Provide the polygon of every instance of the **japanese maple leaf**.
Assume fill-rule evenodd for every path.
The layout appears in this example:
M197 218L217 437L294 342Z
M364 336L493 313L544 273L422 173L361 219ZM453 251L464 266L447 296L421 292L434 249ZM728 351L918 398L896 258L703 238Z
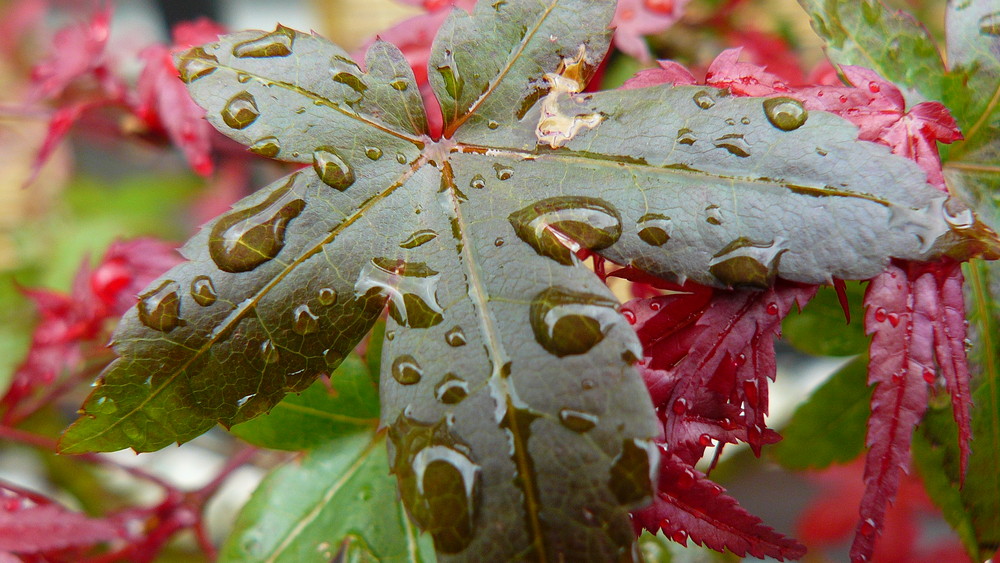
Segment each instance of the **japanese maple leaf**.
M32 89L30 95L31 101L58 98L70 84L83 76L92 75L99 80L108 77L110 72L105 59L104 52L109 36L112 9L108 6L96 11L86 20L72 24L58 31L52 39L52 51L48 57L34 67L32 74Z
M179 71L212 125L258 154L307 165L256 193L204 228L182 251L188 260L152 283L115 331L119 358L110 365L62 441L63 451L153 449L197 436L218 422L231 426L268 411L288 392L301 390L339 365L388 307L380 379L381 417L391 444L389 462L411 519L432 537L441 560L604 561L630 557L634 539L628 513L650 502L659 460L657 417L636 365L644 353L610 290L573 253L581 248L654 275L723 288L822 283L834 277L867 279L884 270L890 259L934 260L944 253L981 252L943 214L946 196L927 184L918 166L881 146L857 140L855 126L825 112L807 114L798 102L735 97L710 87L660 87L583 93L609 46L614 5L602 0L508 0L450 12L432 46L427 74L442 114L441 138L430 137L416 80L401 50L380 40L368 50L363 70L346 52L316 36L287 28L231 34L179 56ZM747 441L763 415L762 403L723 367L717 388L748 404ZM773 326L764 302L740 318L760 325L759 360L764 361ZM719 353L703 369L718 374L727 354ZM1000 243L976 223L987 250ZM910 220L898 228L889 222L894 215Z

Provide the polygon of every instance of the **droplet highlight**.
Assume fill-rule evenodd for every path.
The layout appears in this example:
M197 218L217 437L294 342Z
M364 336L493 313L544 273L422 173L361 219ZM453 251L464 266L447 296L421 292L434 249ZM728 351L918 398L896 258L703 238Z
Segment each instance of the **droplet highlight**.
M598 422L598 416L572 409L564 408L559 411L559 418L562 425L571 430L578 433L584 433L594 428Z
M402 355L395 359L392 365L391 370L392 375L395 380L402 385L412 385L420 382L422 378L423 372L418 362L410 355Z
M586 353L603 340L608 331L617 323L621 322L621 317L616 310L617 302L602 296L576 292L556 287L550 287L537 295L530 306L530 322L536 341L548 352L559 357Z
M564 196L545 199L511 214L508 219L518 237L532 247L539 255L548 257L564 265L575 265L575 254L563 242L568 240L590 250L600 250L609 247L619 240L622 230L620 214L611 204L601 199L575 196Z
M781 256L787 249L782 246L782 238L766 243L755 242L743 236L730 243L716 254L709 262L709 270L719 281L730 287L750 287L764 289L772 285L776 276Z
M269 158L274 158L279 154L281 145L279 140L276 137L270 136L259 139L252 144L248 149L251 152L258 155Z
M308 305L303 304L296 307L293 312L293 331L300 335L305 335L313 333L317 331L319 326L318 316L312 312Z
M435 231L428 229L422 229L424 230L419 230L413 233L403 242L398 245L402 248L409 249L417 248L435 239L438 235Z
M452 373L448 373L440 383L435 387L435 398L445 404L456 404L460 402L468 396L468 383L464 380Z

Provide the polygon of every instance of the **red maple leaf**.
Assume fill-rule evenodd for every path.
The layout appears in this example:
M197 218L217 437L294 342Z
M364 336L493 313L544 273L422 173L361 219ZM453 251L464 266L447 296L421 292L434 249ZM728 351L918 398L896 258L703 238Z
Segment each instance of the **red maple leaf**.
M111 73L107 67L104 52L109 37L112 9L107 6L102 9L95 11L88 20L72 24L58 31L53 38L51 54L32 69L32 88L29 96L33 101L58 98L71 83L86 75L92 75L96 78L103 78Z

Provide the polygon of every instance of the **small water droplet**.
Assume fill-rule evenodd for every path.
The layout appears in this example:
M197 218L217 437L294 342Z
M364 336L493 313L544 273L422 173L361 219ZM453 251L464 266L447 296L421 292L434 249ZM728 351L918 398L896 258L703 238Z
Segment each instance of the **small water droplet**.
M217 296L214 286L211 280L208 276L202 275L194 278L191 283L190 292L193 299L201 306L209 306L215 303Z
M661 246L667 243L670 239L673 232L673 226L670 217L657 213L648 213L639 218L638 225L641 228L638 233L639 238L649 245L656 246Z
M435 231L428 229L422 229L413 233L403 242L399 246L406 249L412 249L420 246L436 238L438 235Z
M274 31L263 35L256 39L242 42L234 46L233 55L238 58L257 58L284 57L291 54L296 31L278 24Z
M435 395L436 399L445 404L457 404L468 396L468 383L464 380L452 373L448 373L439 384L435 387Z
M489 129L493 129L494 130L498 128L499 127L499 123L493 120L490 120L487 125Z
M745 139L743 134L733 133L716 138L713 142L714 146L718 148L723 148L731 154L738 157L745 158L751 155L749 143Z
M345 357L343 353L333 348L329 348L323 352L323 355L326 365L332 369L336 368L344 359Z
M875 312L874 317L877 322L885 322L887 318L887 312L884 307L878 307Z
M259 116L259 111L254 98L248 91L243 91L230 99L220 113L225 124L234 129L241 130L252 124Z
M536 340L545 350L559 357L586 353L603 340L610 328L621 319L616 310L617 302L602 296L575 292L551 286L536 296L530 307L530 322Z
M462 329L458 326L455 326L445 334L445 339L448 345L455 347L463 346L467 343L465 335Z
M979 21L979 29L982 34L996 36L1000 36L1000 11L996 12L990 13L981 17Z
M763 105L765 115L770 123L775 127L784 131L791 131L799 128L805 123L808 117L808 113L801 102L792 98L784 97L777 97L764 100Z
M411 355L402 355L395 359L391 368L391 372L394 379L402 385L412 385L417 383L422 379L423 372L418 362Z
M310 309L308 305L303 304L296 307L293 312L293 331L301 335L306 335L315 332L318 328L318 318Z
M828 151L819 147L816 147L815 151L819 156L824 157L828 155Z
M746 125L750 124L751 120L749 118L744 116L744 117L741 118L740 122L745 125Z
M494 242L495 247L502 247L504 243L504 239L501 237L497 237Z
M704 109L708 109L714 106L716 102L713 98L706 90L701 90L693 95L693 101L699 108Z
M721 211L719 205L708 205L705 209L706 215L706 222L713 225L722 225L722 216Z
M709 262L709 270L719 281L731 287L742 287L767 288L774 282L782 255L787 249L782 247L783 239L778 239L768 243L755 242L743 236L730 243L716 254Z
M767 314L772 315L778 315L779 311L779 307L777 303L773 302L767 304L766 310Z
M936 381L936 375L933 370L928 369L924 369L922 376L926 383L930 384L934 384Z
M687 400L684 398L677 398L674 402L671 408L672 412L678 416L684 415L687 411Z
M181 325L180 312L179 284L171 280L164 280L155 288L139 296L137 307L137 312L139 320L148 327L163 332L169 332Z
M408 88L408 81L404 79L398 79L391 82L390 85L393 88L398 91L406 91Z
M635 324L637 319L635 313L630 310L624 309L626 310L622 310L622 314L626 320L630 324Z
M321 305L328 306L337 303L337 292L333 288L325 287L318 290L318 300Z
M871 93L879 93L880 91L880 86L877 82L871 81L870 80L868 87Z
M690 146L694 144L697 140L693 134L693 131L689 128L685 127L678 130L676 138L677 143Z
M374 160L378 160L383 156L383 152L380 148L376 147L366 147L365 152L366 156L370 159L374 161Z
M696 477L693 470L689 468L684 468L677 477L675 484L678 488L683 490L690 489L694 484L696 480Z
M651 301L649 305L650 310L655 311L659 311L662 307L662 303L659 301Z
M736 123L736 121L735 120L731 118L726 118L725 121L726 125L730 126L734 126Z
M876 524L873 519L869 518L864 521L861 525L860 530L861 535L865 536L870 537L875 533L876 529Z
M504 165L498 163L493 165L497 178L502 181L507 180L513 176L513 169Z
M271 340L266 340L260 344L260 351L261 357L266 364L271 364L276 363L279 359L279 352L277 348Z
M87 411L94 414L112 414L118 411L117 403L112 399L102 396L98 398L91 404L87 406Z
M218 68L218 60L216 56L208 53L201 47L196 47L188 51L182 55L178 68L179 75L182 81L189 84L198 79L213 73Z
M476 174L472 179L469 184L471 188L476 189L483 189L486 185L485 180L482 175Z
M320 147L313 152L313 167L320 179L327 185L340 191L344 191L354 183L355 179L353 170L336 152L333 148L327 147Z
M279 154L280 150L280 142L276 137L270 136L259 139L252 144L248 149L252 153L269 158L273 158Z
M675 542L680 544L686 547L686 542L688 538L688 534L683 530L675 530L671 535L671 539Z
M712 437L708 434L700 434L698 441L699 445L703 447L710 447L713 445L713 441Z
M562 425L571 430L578 433L583 433L589 431L597 425L598 421L598 417L592 414L566 408L559 410L559 417Z
M402 153L397 153L396 155L396 159L398 163L402 164L406 164L408 161L406 156Z
M893 327L897 327L899 323L899 315L895 313L890 313L887 315L887 319L889 322Z
M363 95L368 88L366 84L357 76L350 72L341 71L334 74L333 81L347 86L359 94Z
M284 245L284 234L288 223L300 214L306 203L291 190L299 175L295 175L283 186L277 189L262 203L246 209L233 211L223 217L215 224L209 237L209 250L212 258L220 269L227 272L246 272L275 257Z
M539 255L548 257L564 265L576 264L573 251L565 245L565 240L571 241L583 248L599 250L609 247L619 240L622 228L620 214L608 202L595 198L572 196L565 196L545 199L511 214L508 219L518 237L532 247Z

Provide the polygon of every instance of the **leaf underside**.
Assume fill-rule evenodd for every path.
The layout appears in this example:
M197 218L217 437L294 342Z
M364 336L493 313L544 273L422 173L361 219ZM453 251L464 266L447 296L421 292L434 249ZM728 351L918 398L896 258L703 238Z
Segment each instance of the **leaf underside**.
M606 50L613 3L595 0L512 1L479 4L471 15L456 11L444 25L431 54L429 75L445 116L445 139L429 139L417 85L399 50L381 41L371 46L363 70L342 50L318 37L288 29L233 34L179 56L179 71L214 126L258 154L309 165L236 204L234 210L206 225L184 248L185 262L154 282L115 332L116 359L61 442L64 452L133 448L142 452L193 438L217 422L230 426L269 411L287 392L304 390L318 374L333 371L389 305L380 382L381 418L390 439L390 463L409 514L432 537L441 560L601 561L635 556L627 511L650 501L656 468L655 419L648 395L633 365L642 353L612 294L566 247L576 245L652 273L722 287L766 287L778 277L808 283L873 277L894 257L922 261L947 254L963 257L989 236L961 204L932 189L917 166L874 144L856 141L856 128L831 114L806 114L794 99L775 104L700 87L658 87L578 95Z

